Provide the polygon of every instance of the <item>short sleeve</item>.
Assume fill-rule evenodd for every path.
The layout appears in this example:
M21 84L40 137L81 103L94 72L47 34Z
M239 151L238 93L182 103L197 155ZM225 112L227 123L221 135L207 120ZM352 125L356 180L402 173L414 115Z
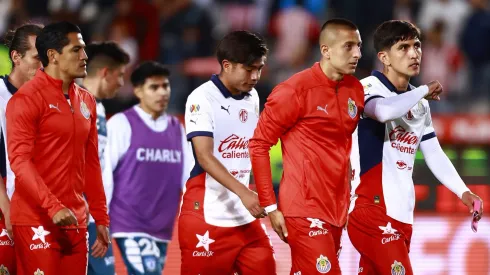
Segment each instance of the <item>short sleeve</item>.
M208 100L204 95L193 92L188 98L186 104L185 115L185 119L187 140L191 140L193 137L200 136L204 136L213 137L214 129L213 112L210 104Z

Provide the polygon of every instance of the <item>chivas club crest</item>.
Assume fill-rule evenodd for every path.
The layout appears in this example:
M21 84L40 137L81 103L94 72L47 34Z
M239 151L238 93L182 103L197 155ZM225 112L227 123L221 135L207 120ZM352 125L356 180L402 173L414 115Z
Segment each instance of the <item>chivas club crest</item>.
M10 275L8 268L3 265L0 265L0 275Z
M80 110L83 116L87 119L91 118L90 117L90 111L85 103L85 102L82 101L80 104Z
M395 260L395 261L391 266L391 274L394 275L405 275L405 269L401 262L399 262Z
M355 103L355 101L353 101L350 97L348 100L348 113L351 118L355 118L357 114L357 107Z
M317 260L316 265L317 271L323 274L324 274L328 273L331 269L331 264L327 257L320 255L319 259L318 257Z

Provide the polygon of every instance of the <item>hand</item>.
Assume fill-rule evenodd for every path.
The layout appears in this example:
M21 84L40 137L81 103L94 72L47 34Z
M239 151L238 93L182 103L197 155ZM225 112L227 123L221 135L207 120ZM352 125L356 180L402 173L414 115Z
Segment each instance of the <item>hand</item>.
M109 230L106 226L102 225L98 225L96 226L97 234L97 238L95 242L91 248L92 252L92 256L96 258L103 258L106 253L108 249L108 247L111 243L109 235Z
M270 212L268 215L270 219L271 224L275 232L277 233L281 240L287 243L288 232L285 224L285 220L283 214L278 210L277 210Z
M5 214L4 215L5 225L7 232L8 236L12 241L13 239L13 232L11 223L9 213Z
M78 227L78 222L75 216L71 210L65 207L56 213L53 218L53 223L60 226L77 225Z
M266 216L267 215L264 209L260 206L258 197L257 193L247 188L246 189L242 194L239 195L239 196L243 204L248 210L253 217L258 218L262 218Z
M425 99L430 100L434 100L439 101L440 99L439 95L442 93L443 89L442 85L437 81L433 81L427 84L429 91L425 97Z
M481 218L483 214L483 202L481 198L475 194L469 191L465 191L467 192L464 192L461 199L464 205L465 204L467 206L471 214L473 214L473 202L479 200L481 203L480 209L478 212L478 216L475 218L479 221Z

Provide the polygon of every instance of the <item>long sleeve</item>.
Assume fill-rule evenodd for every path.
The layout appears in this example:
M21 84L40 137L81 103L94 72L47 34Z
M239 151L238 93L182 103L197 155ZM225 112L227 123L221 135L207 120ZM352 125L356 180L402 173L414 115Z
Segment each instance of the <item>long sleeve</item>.
M90 213L97 225L102 225L109 226L109 217L107 211L106 197L105 195L101 172L100 162L98 152L98 134L96 120L97 115L95 106L96 106L94 98L91 110L91 121L90 130L85 150L85 188L84 192L86 195L89 206Z
M46 210L51 219L59 211L65 207L58 199L57 197L52 194L32 162L38 127L41 117L41 112L40 101L35 100L24 94L20 94L11 98L7 106L6 114L7 122L7 149L12 171L15 173L17 179L15 188L20 192L29 196L35 204Z
M129 149L131 137L131 128L126 116L120 113L110 118L107 123L107 142L104 154L105 165L103 172L103 180L106 192L107 202L109 206L112 199L114 187L113 174L121 158L127 151Z
M187 140L185 132L185 130L182 126L181 130L182 132L182 140L183 168L182 183L182 187L183 189L190 175L190 172L192 168L191 166L193 161L193 158L192 151Z
M411 108L417 104L428 92L428 88L425 84L411 91L398 95L391 97L384 98L380 96L373 96L366 99L365 108L365 114L374 119L382 123L399 118L409 112Z
M444 185L460 198L461 198L464 192L469 191L469 188L465 184L461 178L453 165L442 149L437 138L434 137L421 142L420 144L420 148L424 156L426 163L436 178Z
M269 152L271 147L276 144L281 136L285 134L298 120L301 109L301 105L298 97L293 87L283 83L279 85L273 90L268 99L264 109L260 116L258 124L253 137L250 141L249 148L254 178L258 193L260 204L265 207L268 213L276 209L276 200L272 183L272 175L270 165L270 157Z

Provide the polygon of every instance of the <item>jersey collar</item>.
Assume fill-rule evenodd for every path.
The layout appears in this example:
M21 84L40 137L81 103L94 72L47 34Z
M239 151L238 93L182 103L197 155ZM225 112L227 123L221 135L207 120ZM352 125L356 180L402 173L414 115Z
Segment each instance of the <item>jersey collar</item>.
M213 74L211 78L211 80L220 91L226 99L227 98L232 97L233 99L240 100L244 99L245 97L250 96L250 93L248 92L242 92L241 94L237 95L232 95L231 93L222 82L219 78L217 74Z
M398 94L401 94L407 91L409 91L413 89L413 87L409 82L409 84L406 91L401 91L397 90L397 89L384 74L380 72L375 70L374 72L373 70L371 75L376 77L381 81L384 86L388 88L391 92L394 92Z
M13 95L14 95L16 91L17 92L18 89L11 83L10 83L8 79L8 75L6 75L0 78L4 79L3 80L10 94Z

